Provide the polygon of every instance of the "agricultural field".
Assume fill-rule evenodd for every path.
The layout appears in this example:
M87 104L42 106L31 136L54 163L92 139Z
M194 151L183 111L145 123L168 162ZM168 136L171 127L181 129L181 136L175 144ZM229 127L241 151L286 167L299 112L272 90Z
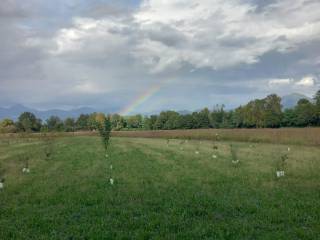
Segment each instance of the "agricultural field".
M218 138L220 140L262 143L289 144L315 146L320 146L320 128L312 127L308 128L298 128L262 129L257 128L253 129L202 129L180 130L169 130L135 131L117 131L113 132L113 136L124 137L132 137L155 138L162 138L169 139L167 138L186 139L209 140Z
M99 137L95 136L61 136L49 138L35 137L31 138L5 137L0 138L0 178L4 179L3 187L0 191L0 239L320 239L320 148L314 144L278 144L255 142L239 142L222 139L215 140L112 137L107 159ZM112 164L114 184L109 184L110 164ZM276 177L279 170L284 171L284 176Z

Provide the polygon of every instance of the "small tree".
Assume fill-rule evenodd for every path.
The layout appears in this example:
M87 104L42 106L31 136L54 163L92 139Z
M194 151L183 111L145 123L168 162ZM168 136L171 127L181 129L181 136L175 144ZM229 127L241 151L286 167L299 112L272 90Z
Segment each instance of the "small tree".
M68 118L64 120L64 127L66 132L74 132L75 130L75 120L72 118Z
M277 161L276 172L277 177L283 177L285 175L286 165L287 167L287 162L289 158L288 154L283 154L282 156L281 154L279 161ZM288 152L289 150L291 148L288 148Z
M0 188L1 190L4 186L5 178L4 174L5 176L5 172L3 168L2 167L1 162L0 165Z
M64 129L64 124L62 120L57 116L50 116L49 119L46 120L47 126L49 131L63 131Z
M53 137L52 133L48 133L44 128L44 132L42 133L41 134L41 139L43 142L44 147L43 150L45 157L46 160L49 160L53 152L54 139L54 135Z
M40 130L41 126L41 120L36 118L36 117L33 113L27 112L25 112L21 114L18 119L17 126L20 131L29 132L36 132Z
M230 144L230 150L232 159L232 163L234 164L238 164L239 163L239 159L237 158L237 154L236 149L233 144Z
M0 121L0 133L15 133L17 129L16 128L14 124L13 120L9 119L2 119L4 120Z
M184 150L183 145L185 144L185 140L181 140L180 143L180 150Z
M23 164L23 167L22 172L24 173L28 173L30 172L29 165L29 156L25 154L24 154L20 156L20 160Z
M110 139L112 126L109 117L107 118L102 114L98 114L96 120L97 128L99 132L100 137L101 137L104 149L105 157L106 159L109 158L108 152L108 148L110 143ZM110 184L113 185L114 180L112 176L112 169L113 167L110 160Z
M195 154L197 155L200 154L200 141L197 141L196 146Z
M102 140L105 152L107 155L107 151L109 146L111 131L111 123L109 119L109 118L104 117L104 119L96 119L97 121L97 128L99 132L100 136Z
M219 135L220 134L216 133L214 138L213 139L213 143L212 148L213 150L217 150L218 148L217 143L219 140Z

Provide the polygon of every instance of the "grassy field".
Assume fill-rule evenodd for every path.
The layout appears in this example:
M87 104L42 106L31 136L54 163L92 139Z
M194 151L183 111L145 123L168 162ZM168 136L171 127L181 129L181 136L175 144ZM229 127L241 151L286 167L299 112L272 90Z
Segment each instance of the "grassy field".
M136 138L147 138L182 139L205 140L211 140L216 139L218 133L220 140L227 141L251 142L260 143L289 144L295 145L320 146L320 128L315 127L311 128L298 128L262 129L204 129L178 130L153 130L119 131L113 131L111 135L115 137ZM79 132L65 132L55 133L54 135L62 137L63 136L98 136L98 133L93 131L81 131ZM29 135L21 136L21 134L0 134L0 139L5 138L37 137L42 134L36 133Z
M220 140L229 141L238 141L247 142L285 144L303 145L307 145L320 146L320 128L281 128L279 129L203 129L181 130L138 131L123 131L113 132L114 136L119 137L132 137L155 138L167 138L209 140L215 139L218 133Z
M219 149L213 149L213 143L209 141L190 140L184 143L180 140L170 140L168 145L166 139L120 138L112 138L109 161L103 157L103 149L99 138L93 136L55 137L50 158L46 160L44 152L45 145L41 139L0 139L0 175L5 177L4 187L0 192L0 239L320 239L320 147L260 143L232 142L219 141L216 145ZM285 176L281 178L275 177L280 158L287 153L289 157L285 170ZM115 184L111 186L109 183L110 159L114 167ZM233 144L239 163L233 163L229 144ZM30 174L21 173L28 156L29 160Z

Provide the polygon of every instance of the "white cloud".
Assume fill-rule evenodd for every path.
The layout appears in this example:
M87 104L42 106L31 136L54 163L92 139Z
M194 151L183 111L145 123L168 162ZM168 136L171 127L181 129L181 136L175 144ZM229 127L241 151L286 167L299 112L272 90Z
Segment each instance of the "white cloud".
M293 81L293 79L272 79L268 81L268 83L270 87L277 86L283 86L290 85Z
M283 96L292 93L298 93L303 94L307 96L312 97L317 89L318 79L316 76L312 75L307 75L303 77L299 79L299 78L268 79L265 80L268 86L269 92L269 93L272 92L278 94L279 96ZM265 87L259 85L258 89L265 95Z
M92 82L87 82L89 81L82 83L77 85L76 84L72 90L71 88L71 92L78 93L91 94L95 94L107 92L107 91L100 86L99 86Z
M320 6L320 2L290 1L279 1L271 5L262 12L256 12L256 6L239 0L224 1L220 0L205 0L201 1L191 0L172 0L168 1L158 0L145 0L139 12L134 15L135 22L139 24L141 31L150 32L159 25L168 26L175 31L177 35L183 36L184 40L177 46L168 45L163 41L154 39L142 40L137 48L137 52L141 51L143 54L136 53L138 58L157 59L151 62L154 68L160 70L173 65L180 66L184 63L190 64L197 68L208 67L214 69L229 68L239 64L252 64L258 62L262 55L272 50L283 52L292 51L301 43L320 38L320 22L318 16L318 10ZM150 61L146 61L150 67Z
M184 1L178 0L165 1L161 0L151 0L143 2L139 10L134 13L133 17L128 19L109 17L98 19L75 17L72 27L59 30L54 39L56 47L50 53L57 54L76 54L80 52L90 56L102 54L107 54L118 57L118 51L125 55L124 57L135 59L136 63L141 63L154 73L162 72L168 70L176 70L188 63L195 68L208 67L214 69L228 68L241 64L252 64L257 63L262 55L273 50L281 52L294 51L302 42L320 39L320 21L317 16L315 8L320 7L320 3L313 2L305 3L301 1L282 1L271 5L262 12L257 12L255 5L236 0L227 1L217 0L188 0Z
M311 87L315 86L316 81L314 77L312 76L307 76L305 77L304 77L300 80L295 83L296 86L307 87Z
M316 82L316 77L310 75L304 77L299 80L295 80L291 78L281 79L274 79L268 80L268 85L271 86L277 86L281 87L282 86L286 86L290 85L291 86L295 86L310 87L315 86Z
M127 36L121 33L126 26L119 21L114 20L106 19L97 20L88 18L75 18L73 22L73 26L70 28L66 28L59 30L53 40L56 47L49 52L54 55L71 54L69 55L83 53L85 54L90 53L90 55L95 54L98 58L100 54L105 54L116 51L120 48L128 48L127 41Z

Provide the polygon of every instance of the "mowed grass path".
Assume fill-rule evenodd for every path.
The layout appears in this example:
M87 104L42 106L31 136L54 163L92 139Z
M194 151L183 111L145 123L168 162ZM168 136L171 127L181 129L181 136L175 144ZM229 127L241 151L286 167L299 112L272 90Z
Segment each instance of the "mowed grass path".
M181 140L171 140L168 147L165 139L139 139L113 138L110 151L114 171L115 185L109 185L109 163L104 157L100 139L96 137L67 137L55 139L53 156L48 161L44 160L43 145L38 139L27 142L0 142L0 166L6 177L5 188L0 191L0 239L320 239L320 149L314 147L290 146L289 159L285 177L279 180L275 176L276 166L281 154L287 153L288 145L233 143L237 150L240 163L236 165L232 164L229 142L218 142L218 150L212 150L212 141L190 141L180 145ZM21 172L23 165L21 156L29 156L31 173L26 175ZM200 154L194 154L197 149Z

